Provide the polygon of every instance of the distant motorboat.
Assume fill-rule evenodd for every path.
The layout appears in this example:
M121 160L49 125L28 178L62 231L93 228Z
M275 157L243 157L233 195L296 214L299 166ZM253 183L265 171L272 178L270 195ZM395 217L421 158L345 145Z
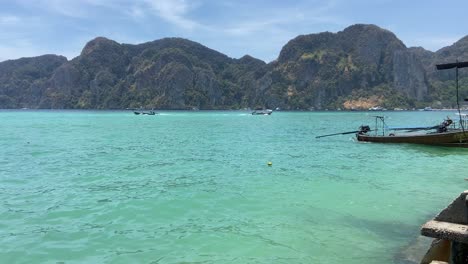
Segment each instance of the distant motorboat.
M266 110L261 109L263 110L256 110L251 113L253 115L271 115L273 111L274 110L268 109L264 109Z
M134 114L137 115L156 115L157 113L152 110L148 111L134 111Z

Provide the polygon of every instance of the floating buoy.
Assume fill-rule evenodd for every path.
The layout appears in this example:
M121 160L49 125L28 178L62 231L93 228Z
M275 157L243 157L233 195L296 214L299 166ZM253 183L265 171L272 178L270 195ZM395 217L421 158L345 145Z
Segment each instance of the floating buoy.
M267 164L268 166L272 166L272 162L268 162Z

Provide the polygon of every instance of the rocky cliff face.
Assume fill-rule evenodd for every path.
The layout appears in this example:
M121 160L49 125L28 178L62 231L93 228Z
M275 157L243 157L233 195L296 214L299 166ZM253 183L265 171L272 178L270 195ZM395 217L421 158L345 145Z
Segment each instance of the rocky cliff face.
M300 36L290 41L282 50L278 62L274 69L279 72L286 80L281 90L285 105L290 105L292 101L299 100L301 107L311 106L318 109L332 105L340 98L351 96L352 92L356 90L367 91L375 95L382 86L398 92L411 99L422 100L427 95L428 87L424 69L420 58L412 54L398 38L392 33L373 25L355 25L337 33L324 33Z
M418 56L408 51L404 50L405 51L395 51L393 55L393 85L394 89L401 92L409 98L413 98L417 100L423 100L428 94L428 80L422 63Z
M450 88L453 73L435 71L435 64L450 61L468 59L468 36L453 44L434 53L420 48L408 48L391 32L372 25L353 25L337 33L323 33L298 36L283 47L277 60L268 64L247 55L239 59L234 59L194 42L178 38L167 38L137 45L120 44L114 41L101 37L88 42L78 57L70 61L63 57L52 55L8 61L0 63L0 108L86 108L99 109L139 107L173 109L224 109L250 107L280 107L284 109L310 109L366 107L373 104L403 106L407 107L419 101L438 100L449 103L452 99L446 91Z
M12 108L37 107L44 96L48 81L58 67L65 63L67 61L65 57L53 55L45 55L33 58L25 58L7 61L0 63L0 108Z
M255 79L255 72L265 67L265 63L249 56L236 60L230 58L220 53L188 40L175 38L170 38L138 45L122 45L105 38L99 37L89 42L84 48L80 56L58 68L49 81L47 97L40 106L48 108L114 108L141 107L175 109L185 109L196 108L205 109L228 108L234 106L248 105L249 100L242 101L245 91L245 86L254 87Z

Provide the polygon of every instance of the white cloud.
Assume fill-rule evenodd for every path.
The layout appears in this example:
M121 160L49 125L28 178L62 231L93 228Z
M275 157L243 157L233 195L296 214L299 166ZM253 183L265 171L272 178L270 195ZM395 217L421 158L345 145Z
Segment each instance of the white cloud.
M4 45L0 45L0 61L2 61L12 59L17 59L23 57L30 57L42 55L43 53L39 52L34 46L30 40L26 39L16 39L15 41L15 45Z
M278 20L264 20L252 21L254 20L246 22L240 23L239 23L232 27L229 27L225 29L221 28L218 30L223 31L228 34L238 36L243 36L253 34L257 32L261 32L274 27L275 27L282 22Z
M337 4L335 0L319 2L300 2L290 6L284 7L277 7L249 10L249 6L243 7L250 16L240 18L236 17L226 27L218 27L218 29L230 35L243 36L265 32L274 33L278 31L300 32L302 28L309 28L314 25L326 24L339 25L347 25L342 18L329 14L333 8L335 8Z
M36 1L18 0L24 7L29 7L34 6L41 9L49 12L58 14L63 16L75 18L87 18L93 16L92 10L98 7L117 10L125 10L127 3L123 1L101 0L38 0Z
M0 25L10 25L19 23L21 21L20 17L12 15L1 15L0 18Z
M45 9L51 12L57 13L64 16L78 18L86 17L87 13L85 9L83 4L77 1L59 0L43 0L38 4L40 5Z
M139 6L135 5L133 7L132 5L126 13L132 17L136 19L138 19L144 17L145 17L145 13L143 9Z
M181 28L191 30L200 25L193 20L187 18L188 13L194 8L194 5L185 0L144 0L156 14L163 19Z

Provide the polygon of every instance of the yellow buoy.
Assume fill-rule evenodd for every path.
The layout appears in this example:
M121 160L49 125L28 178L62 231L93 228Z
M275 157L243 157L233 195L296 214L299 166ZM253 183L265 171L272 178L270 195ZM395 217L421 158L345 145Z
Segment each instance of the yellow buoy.
M268 166L272 166L272 162L268 162L267 164Z

